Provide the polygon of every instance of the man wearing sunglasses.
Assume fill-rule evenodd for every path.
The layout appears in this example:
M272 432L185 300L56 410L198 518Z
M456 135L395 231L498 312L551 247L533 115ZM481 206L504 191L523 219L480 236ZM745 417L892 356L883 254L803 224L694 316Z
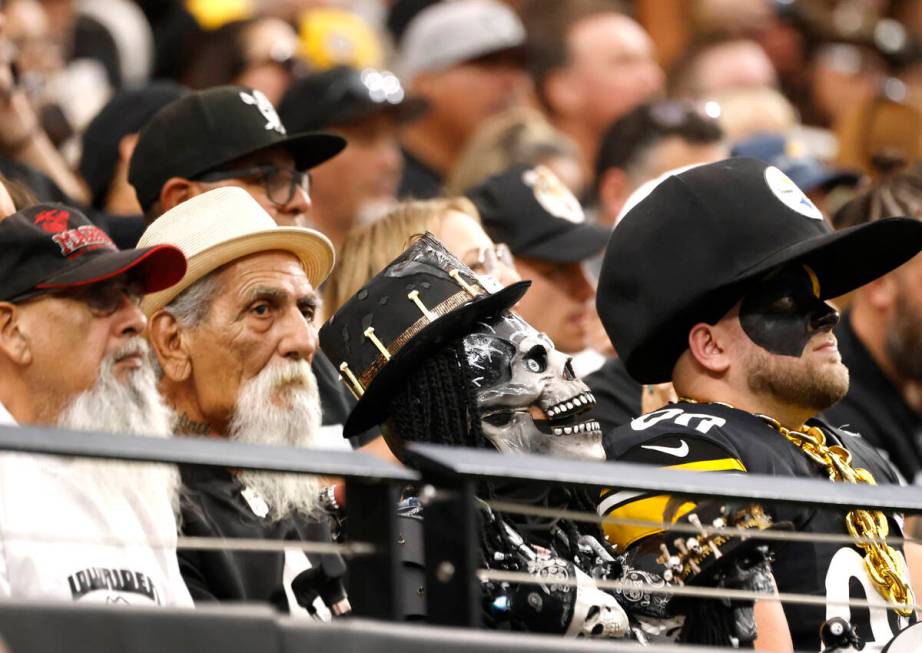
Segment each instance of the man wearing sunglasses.
M107 235L76 210L60 205L39 205L17 212L0 221L0 402L0 425L24 424L167 437L171 432L171 415L158 394L142 333L147 322L139 306L143 294L169 288L183 277L187 263L180 249L167 245L119 251ZM5 541L0 560L0 597L73 600L140 605L192 605L176 561L176 525L173 509L177 501L178 474L162 466L66 459L4 452L0 457L0 536Z
M134 187L149 224L164 212L201 193L223 186L239 186L248 191L280 226L306 226L310 209L310 178L307 170L334 156L345 147L345 140L335 135L310 132L289 135L270 101L259 91L237 86L221 86L190 94L173 102L156 114L140 133L129 169L129 181Z

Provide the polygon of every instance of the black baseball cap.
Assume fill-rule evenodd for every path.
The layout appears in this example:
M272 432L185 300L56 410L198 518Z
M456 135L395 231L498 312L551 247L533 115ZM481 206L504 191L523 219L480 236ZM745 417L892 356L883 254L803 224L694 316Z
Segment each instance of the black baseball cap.
M795 183L777 168L754 159L739 157L696 167L667 177L626 214L611 235L600 273L596 303L599 316L615 348L630 374L642 384L669 381L678 358L687 349L689 329L698 322L716 323L740 300L751 285L769 272L790 263L806 263L817 273L822 299L837 297L894 269L922 250L922 221L895 217L835 232Z
M162 245L140 249L119 250L105 232L91 222L78 210L62 204L40 204L17 212L0 221L0 251L5 252L0 259L0 301L20 301L48 290L84 286L107 280L130 271L141 284L144 293L156 292L172 286L182 278L186 270L186 259L181 250L171 245Z
M561 263L581 262L600 253L604 248L610 233L608 228L589 223L578 200L550 170L543 166L519 165L493 176L466 192L467 197L477 206L485 230L494 241L506 243L514 255Z
M335 135L311 132L289 135L271 102L259 91L240 86L226 85L190 93L161 109L142 130L129 167L129 181L134 186L139 202L145 211L157 200L163 184L171 177L195 178L242 157L275 146L283 146L291 153L297 170L306 170L332 157L346 146L345 140Z
M111 183L119 159L119 143L124 136L139 132L159 110L188 93L187 89L173 82L159 81L137 88L122 90L110 99L102 109L90 122L82 136L82 147L79 171L89 187L94 207L101 208Z
M398 122L405 122L417 117L429 106L423 98L408 98L398 78L392 72L369 68L359 71L349 66L338 66L328 70L312 74L292 82L279 105L279 114L287 128L298 131L322 129L330 126L347 124L380 113L390 113Z

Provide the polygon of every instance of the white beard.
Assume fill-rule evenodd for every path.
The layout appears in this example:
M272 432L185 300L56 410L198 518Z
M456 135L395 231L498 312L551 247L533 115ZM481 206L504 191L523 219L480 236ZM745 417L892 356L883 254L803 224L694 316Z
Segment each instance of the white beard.
M321 410L317 382L308 362L303 360L280 359L268 365L255 377L242 386L236 403L234 416L229 427L229 438L233 441L255 444L304 448L316 445L321 434ZM239 475L241 482L259 494L269 507L268 519L277 521L297 513L307 516L316 516L320 511L319 492L322 485L317 477L301 474L283 474L244 470Z
M120 347L102 362L97 382L92 388L76 396L60 413L57 423L60 428L111 432L126 435L140 435L160 437L171 437L172 412L165 404L158 392L154 373L149 364L149 348L143 339L136 337ZM116 500L129 494L139 497L141 504L153 506L159 501L167 501L174 513L178 515L179 475L175 466L163 464L98 460L83 458L70 461L74 474L80 477L80 487L95 488L97 495L104 500ZM126 370L124 380L119 380L114 373L114 365L120 357L138 352L143 360L141 368Z

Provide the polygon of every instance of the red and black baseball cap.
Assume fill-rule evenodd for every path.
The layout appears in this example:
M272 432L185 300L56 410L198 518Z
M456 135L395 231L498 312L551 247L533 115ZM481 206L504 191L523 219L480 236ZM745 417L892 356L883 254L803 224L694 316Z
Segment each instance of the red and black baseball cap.
M339 153L347 144L340 136L318 132L305 132L289 135L271 102L259 91L240 86L225 85L190 93L172 102L156 113L141 131L129 167L128 178L135 190L139 202L146 212L158 198L164 183L172 177L194 179L242 157L276 146L284 147L292 156L296 169L302 171L314 167Z
M76 209L60 204L40 204L14 213L0 222L0 301L18 302L37 295L47 290L85 286L107 280L129 272L140 282L144 293L156 292L172 286L182 278L186 269L186 260L181 250L169 244L140 249L119 250L107 234Z

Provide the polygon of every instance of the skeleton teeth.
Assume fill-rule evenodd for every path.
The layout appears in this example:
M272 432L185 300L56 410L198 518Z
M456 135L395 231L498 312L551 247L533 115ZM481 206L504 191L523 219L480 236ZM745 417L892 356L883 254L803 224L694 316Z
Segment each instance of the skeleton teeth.
M572 401L568 401L566 404L566 408L571 411L574 407Z
M553 431L555 435L561 435L563 432L561 428L554 428Z
M572 432L573 432L571 427L564 427L564 430L565 434L572 434Z

